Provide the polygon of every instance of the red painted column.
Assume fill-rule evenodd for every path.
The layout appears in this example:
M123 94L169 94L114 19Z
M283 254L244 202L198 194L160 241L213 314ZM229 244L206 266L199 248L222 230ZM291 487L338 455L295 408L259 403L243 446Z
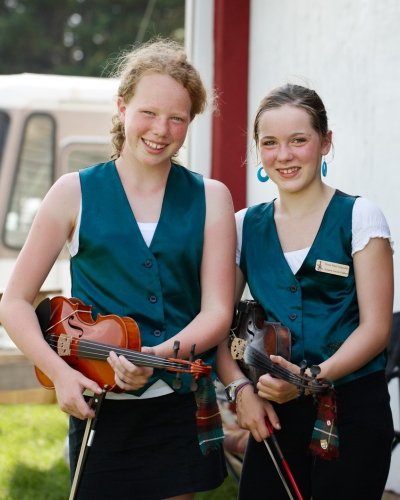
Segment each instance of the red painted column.
M250 0L214 0L214 84L218 97L218 110L213 117L212 164L211 177L220 181L227 185L231 192L236 211L246 206L246 177L247 121L249 38Z

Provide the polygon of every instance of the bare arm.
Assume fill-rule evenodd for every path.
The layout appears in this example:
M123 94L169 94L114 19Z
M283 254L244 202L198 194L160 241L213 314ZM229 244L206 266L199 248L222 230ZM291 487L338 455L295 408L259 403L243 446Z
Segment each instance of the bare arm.
M3 325L10 336L23 353L51 379L55 385L61 409L81 418L92 414L81 395L85 388L101 392L97 384L69 367L46 343L41 332L32 304L40 288L68 238L72 234L79 209L80 199L80 187L78 174L71 174L61 178L51 189L43 201L36 216L26 242L20 253L0 305L0 314Z
M354 255L354 264L357 293L360 316L360 324L337 351L335 354L321 364L321 377L326 377L333 381L352 373L365 365L377 355L383 351L389 342L393 308L393 262L391 248L387 239L375 238L369 242L365 248ZM286 383L266 375L261 377L258 385L259 393L262 397L282 403L296 397L295 390ZM295 366L279 357L270 357L275 361L293 371Z
M333 381L352 373L366 364L385 349L389 342L393 311L393 301L394 287L392 251L388 239L373 238L363 250L354 254L354 264L357 293L360 316L360 325L350 336L333 356L320 365L322 370L321 375L329 378Z
M248 385L241 389L236 406L239 426L245 429L250 430L254 438L259 442L268 437L269 433L265 423L266 415L275 429L280 429L279 420L271 404L261 398L255 393L252 385ZM236 380L240 379L244 376L236 361L232 357L228 345L228 339L226 339L218 346L217 361L217 374L219 379L225 386ZM238 303L242 296L245 285L245 279L239 267L236 266L235 302Z

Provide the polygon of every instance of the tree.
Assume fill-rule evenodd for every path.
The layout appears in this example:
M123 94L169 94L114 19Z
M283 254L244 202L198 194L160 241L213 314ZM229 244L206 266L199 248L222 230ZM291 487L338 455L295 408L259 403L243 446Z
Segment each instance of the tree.
M91 76L107 76L104 72L109 57L134 44L139 35L142 41L146 41L154 36L159 35L182 40L184 35L184 0L56 0L5 0L0 7L0 74L11 74L25 72Z

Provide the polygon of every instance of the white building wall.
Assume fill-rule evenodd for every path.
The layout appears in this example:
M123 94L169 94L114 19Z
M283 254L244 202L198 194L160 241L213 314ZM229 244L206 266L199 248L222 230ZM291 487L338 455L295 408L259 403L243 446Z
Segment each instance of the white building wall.
M196 117L190 126L188 135L184 145L180 152L179 158L183 165L193 171L200 173L206 177L210 177L211 171L212 149L212 104L214 69L214 43L213 39L214 25L214 0L186 0L185 7L185 46L191 61L199 72L210 98L210 104L205 113Z

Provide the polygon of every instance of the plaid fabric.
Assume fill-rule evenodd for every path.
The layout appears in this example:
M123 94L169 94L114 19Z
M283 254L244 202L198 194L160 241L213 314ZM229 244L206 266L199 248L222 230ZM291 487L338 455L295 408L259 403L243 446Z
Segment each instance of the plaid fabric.
M214 382L212 382L211 377L198 380L199 386L195 394L196 401L198 410L196 414L199 444L202 452L205 456L207 454L212 450L217 449L222 445L224 438L222 427L222 420L216 398L216 394Z
M317 419L315 423L309 450L311 455L319 456L326 460L330 460L339 457L339 440L337 428L337 412L335 396L333 389L327 394L319 397L319 405Z

